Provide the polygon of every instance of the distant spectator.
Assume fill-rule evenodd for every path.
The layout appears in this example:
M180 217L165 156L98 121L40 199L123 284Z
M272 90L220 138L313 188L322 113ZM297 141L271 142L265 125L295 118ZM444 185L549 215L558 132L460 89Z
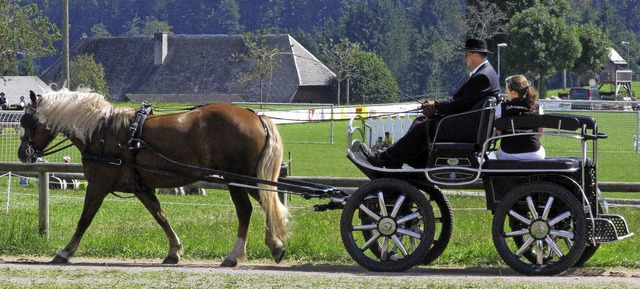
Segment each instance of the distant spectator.
M26 106L25 98L24 96L20 96L20 100L18 104L16 106L18 110L21 110L25 108Z
M393 138L391 137L389 132L385 132L385 138L384 136L383 144L384 148L386 148L390 147L393 143Z
M379 136L376 142L372 147L373 151L374 150L382 151L385 148L384 145L383 137L381 136Z
M7 101L4 92L0 92L0 109L5 110L7 109Z

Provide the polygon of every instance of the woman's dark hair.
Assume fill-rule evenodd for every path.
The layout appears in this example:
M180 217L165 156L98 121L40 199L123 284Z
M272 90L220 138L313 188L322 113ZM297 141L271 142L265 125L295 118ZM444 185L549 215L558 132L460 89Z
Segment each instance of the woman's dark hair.
M509 90L517 92L518 98L524 99L530 111L535 110L535 100L537 96L537 92L534 87L531 86L528 81L524 75L514 75L506 78L505 81L506 86Z

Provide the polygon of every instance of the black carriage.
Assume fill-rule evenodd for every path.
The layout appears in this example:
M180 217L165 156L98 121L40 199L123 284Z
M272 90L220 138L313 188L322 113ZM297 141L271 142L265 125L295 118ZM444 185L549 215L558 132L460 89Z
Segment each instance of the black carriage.
M370 128L363 119L355 117L350 121L348 157L371 181L361 187L346 200L341 219L341 235L347 251L361 266L374 271L403 271L419 264L428 264L440 256L449 243L453 230L453 215L447 198L437 186L460 186L482 181L485 191L487 209L493 213L492 232L493 242L501 258L515 271L528 275L552 275L582 264L592 257L601 243L613 242L631 236L624 218L608 212L608 206L599 189L597 179L598 157L597 142L607 136L599 132L595 119L583 116L554 114L503 118L494 121L496 98L488 98L472 111L445 117L438 124L435 136L429 147L429 158L426 168L417 169L406 166L398 169L379 168L369 164L363 153L363 143L370 143ZM494 130L545 127L544 136L577 139L581 147L581 154L577 156L547 158L543 160L498 160L490 157L498 140L516 134L495 135ZM451 139L446 132L470 124L477 133Z

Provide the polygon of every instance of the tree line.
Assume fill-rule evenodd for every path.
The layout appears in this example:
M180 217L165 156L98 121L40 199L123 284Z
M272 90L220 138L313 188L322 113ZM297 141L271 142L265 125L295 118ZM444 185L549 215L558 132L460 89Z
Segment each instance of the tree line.
M232 34L251 33L290 34L337 73L342 100L359 103L379 102L449 96L465 80L467 71L458 49L467 37L485 38L489 44L491 62L497 69L498 43L506 43L500 49L500 71L503 76L517 73L527 75L544 94L545 87L558 87L551 77L566 68L577 77L599 70L607 60L607 47L614 47L630 64L630 68L639 73L637 61L640 51L640 0L611 1L607 0L386 0L189 0L103 0L99 1L69 0L71 44L83 37L125 36L163 31L179 34ZM49 49L31 55L5 54L1 45L0 51L7 62L0 62L2 73L37 74L37 64L47 64L41 56L53 53ZM37 7L33 16L47 19L57 27L62 25L61 1L39 0L7 0L2 2ZM42 40L41 47L52 48L49 37L60 38L57 29L49 27L49 31L30 36ZM0 32L0 43L9 41Z

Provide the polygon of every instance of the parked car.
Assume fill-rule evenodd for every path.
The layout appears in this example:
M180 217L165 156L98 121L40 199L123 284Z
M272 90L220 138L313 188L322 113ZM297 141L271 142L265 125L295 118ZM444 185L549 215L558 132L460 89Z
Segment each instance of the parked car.
M594 100L602 100L599 92L597 88L593 87L586 88L582 87L574 87L570 89L568 97L569 100L585 100L589 101ZM593 104L589 103L571 103L571 109L580 110L589 110L593 109Z

